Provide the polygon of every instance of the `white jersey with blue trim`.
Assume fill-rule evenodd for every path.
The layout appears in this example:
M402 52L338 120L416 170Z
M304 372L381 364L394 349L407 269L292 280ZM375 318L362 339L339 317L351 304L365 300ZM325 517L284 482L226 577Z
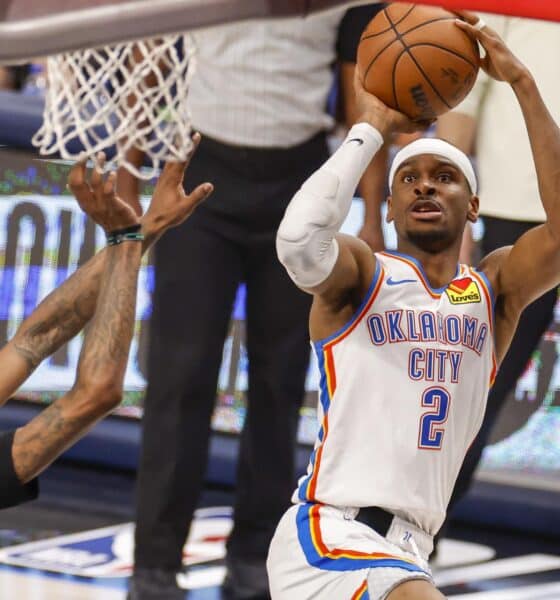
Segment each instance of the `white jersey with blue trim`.
M459 265L454 279L444 288L431 288L419 262L407 255L385 252L377 254L377 270L365 299L353 318L339 332L313 344L320 368L319 431L306 476L302 477L294 496L294 502L315 502L342 507L378 506L394 513L433 535L443 522L454 484L465 455L482 423L488 391L496 372L493 337L493 294L485 275L465 265Z

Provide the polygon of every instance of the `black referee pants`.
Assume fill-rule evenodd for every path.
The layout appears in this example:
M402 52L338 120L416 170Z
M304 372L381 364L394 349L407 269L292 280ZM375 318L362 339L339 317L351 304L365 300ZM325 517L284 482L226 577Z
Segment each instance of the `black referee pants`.
M515 334L510 347L498 371L495 382L489 394L486 412L482 426L466 456L455 486L448 511L464 496L468 489L484 448L488 441L493 426L506 399L524 370L532 354L553 318L553 312L557 297L556 287L542 296L526 308L522 314ZM485 232L482 243L483 256L498 248L512 244L524 233L538 224L531 222L522 222L488 217L484 217Z
M234 528L228 544L229 557L264 560L278 520L288 506L291 493L295 487L294 454L297 425L309 355L308 317L312 297L298 290L276 258L275 235L289 201L305 179L329 157L324 134L289 150L244 149L224 145L204 137L186 173L187 190L204 181L214 182L215 192L182 226L168 231L157 245L155 257L156 276L149 357L149 381L145 405L143 438L137 486L137 521L135 537L135 565L141 568L180 569L183 547L200 494L206 468L211 416L215 401L219 368L235 295L239 282L247 283L246 324L249 365L248 413L242 437L238 467Z

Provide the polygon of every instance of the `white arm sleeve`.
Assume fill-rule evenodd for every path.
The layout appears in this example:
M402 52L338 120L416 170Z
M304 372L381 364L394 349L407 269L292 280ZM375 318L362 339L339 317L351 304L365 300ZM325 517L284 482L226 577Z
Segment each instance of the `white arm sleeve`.
M332 272L338 256L338 246L335 236L349 212L354 192L366 168L383 143L383 139L378 130L366 123L360 123L353 126L342 144L323 166L308 178L290 202L277 233L276 246L279 259L296 285L302 288L312 288L323 282Z

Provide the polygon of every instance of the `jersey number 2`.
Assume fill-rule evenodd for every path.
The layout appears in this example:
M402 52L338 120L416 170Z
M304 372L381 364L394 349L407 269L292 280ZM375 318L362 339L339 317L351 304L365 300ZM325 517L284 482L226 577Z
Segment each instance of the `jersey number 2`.
M444 389L440 387L432 387L425 390L422 396L422 407L432 408L421 416L420 422L418 446L420 449L441 450L444 434L444 427L437 427L444 424L448 417L449 404L451 399L449 393Z

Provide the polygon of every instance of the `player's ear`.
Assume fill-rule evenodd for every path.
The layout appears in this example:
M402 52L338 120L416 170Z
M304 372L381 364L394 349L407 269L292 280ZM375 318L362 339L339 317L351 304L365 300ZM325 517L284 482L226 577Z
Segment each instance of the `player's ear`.
M473 195L470 197L467 215L467 220L473 223L477 221L479 210L479 198L477 195Z
M387 223L391 223L394 219L392 208L392 196L388 195L386 200L387 204L387 208L386 219L385 219Z

